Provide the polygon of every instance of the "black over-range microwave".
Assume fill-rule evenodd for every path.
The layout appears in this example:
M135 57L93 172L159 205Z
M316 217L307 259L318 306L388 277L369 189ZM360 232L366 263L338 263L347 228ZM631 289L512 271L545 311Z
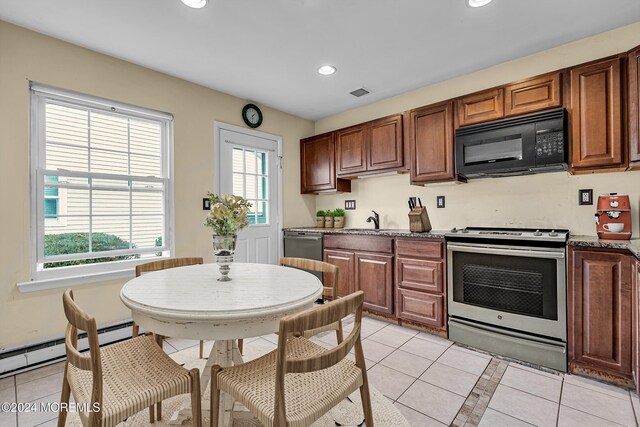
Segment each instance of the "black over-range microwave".
M507 176L547 172L562 171L567 169L568 152L566 132L567 126L567 117L566 110L561 108L540 113L457 129L455 140L456 171L458 175L468 178Z

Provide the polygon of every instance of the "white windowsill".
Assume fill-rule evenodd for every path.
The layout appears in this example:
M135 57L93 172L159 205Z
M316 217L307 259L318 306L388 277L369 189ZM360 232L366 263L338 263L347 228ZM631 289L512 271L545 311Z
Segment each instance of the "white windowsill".
M135 268L126 268L126 269L82 275L43 279L38 279L17 283L18 290L22 293L26 293L44 290L60 288L99 282L126 278L131 280L135 275Z

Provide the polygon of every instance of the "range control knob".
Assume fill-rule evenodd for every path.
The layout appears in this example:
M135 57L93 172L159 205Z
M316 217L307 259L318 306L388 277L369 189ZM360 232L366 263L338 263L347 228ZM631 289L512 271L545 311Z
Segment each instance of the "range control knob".
M552 230L549 234L550 237L554 237L558 236L558 233L554 230Z
M449 231L452 233L457 233L459 230L455 227Z
M540 230L536 230L533 234L535 236L542 236L542 232Z

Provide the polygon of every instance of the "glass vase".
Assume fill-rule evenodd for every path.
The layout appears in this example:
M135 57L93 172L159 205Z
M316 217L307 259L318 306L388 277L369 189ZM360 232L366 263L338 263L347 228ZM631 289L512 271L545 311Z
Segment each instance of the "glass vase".
M228 275L230 271L230 265L233 263L237 236L236 235L228 236L223 236L213 235L213 242L214 254L216 258L216 262L219 266L219 270L222 276L216 280L220 281L230 281L232 280Z

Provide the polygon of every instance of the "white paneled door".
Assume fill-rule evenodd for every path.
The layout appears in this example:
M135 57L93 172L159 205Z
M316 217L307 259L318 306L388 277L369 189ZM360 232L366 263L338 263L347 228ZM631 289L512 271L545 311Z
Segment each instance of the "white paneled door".
M253 204L248 218L250 225L239 233L236 248L235 262L277 264L280 254L280 208L281 199L280 188L281 138L276 136L225 124L216 124L216 134L219 146L217 161L219 192L223 194L230 194L243 196Z

